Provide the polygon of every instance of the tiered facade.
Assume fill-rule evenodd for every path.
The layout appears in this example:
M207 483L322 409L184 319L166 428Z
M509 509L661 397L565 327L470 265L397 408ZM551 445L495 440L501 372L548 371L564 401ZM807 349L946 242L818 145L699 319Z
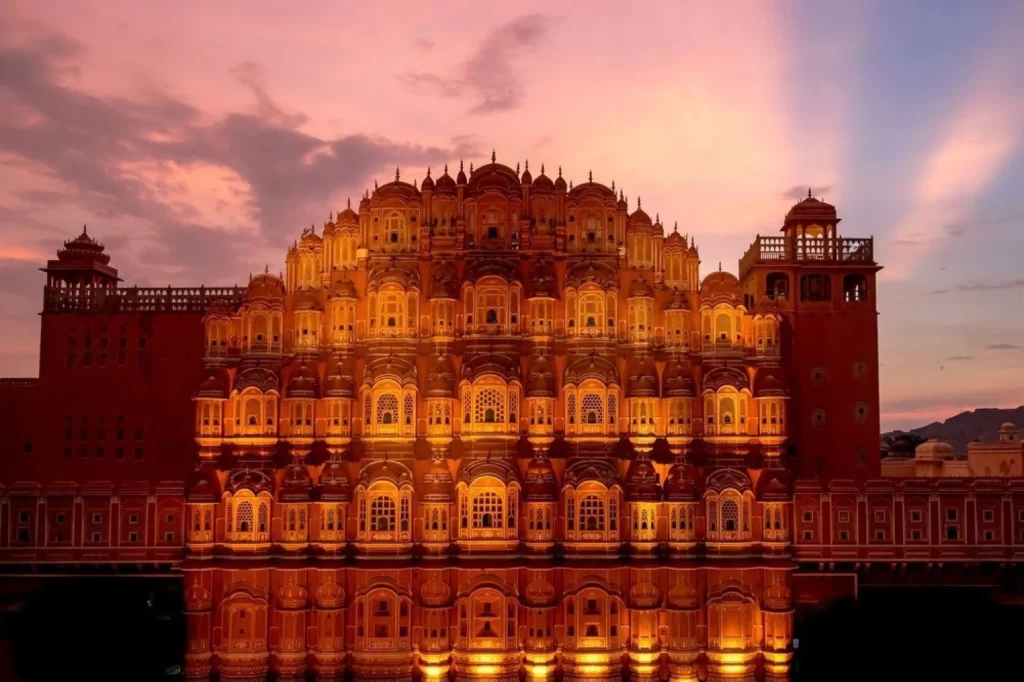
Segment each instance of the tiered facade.
M189 676L317 678L435 678L517 679L522 668L531 678L617 679L627 667L633 680L786 677L791 656L794 589L821 598L850 589L846 563L934 561L947 555L1004 562L1024 549L1024 490L1013 480L880 480L876 275L871 239L840 238L835 208L810 197L791 208L779 237L758 237L741 261L738 277L718 269L702 278L695 241L663 226L612 188L592 181L577 185L491 164L411 185L396 178L295 240L280 277L266 270L238 289L144 290L121 287L102 247L84 232L47 265L40 380L4 384L5 459L0 555L8 565L133 563L181 569L185 583ZM958 510L958 535L948 531L950 505Z

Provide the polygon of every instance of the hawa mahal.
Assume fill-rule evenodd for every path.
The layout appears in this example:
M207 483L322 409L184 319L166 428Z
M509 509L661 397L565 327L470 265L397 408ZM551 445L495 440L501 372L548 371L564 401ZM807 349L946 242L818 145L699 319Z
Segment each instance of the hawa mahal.
M958 460L944 443L927 442L913 458L882 460L880 453L876 275L872 238L841 236L836 208L809 195L790 209L777 235L756 237L733 275L719 267L703 273L696 242L593 179L579 185L501 164L491 163L410 184L396 177L298 238L287 252L283 275L260 272L240 287L147 289L123 286L103 246L84 230L45 265L39 377L0 383L3 459L0 493L0 565L9 571L119 570L177 573L183 582L187 640L184 671L189 678L359 679L606 680L788 679L793 650L793 608L854 594L860 582L984 579L1024 556L1024 486L1021 443L1009 425L1004 437Z

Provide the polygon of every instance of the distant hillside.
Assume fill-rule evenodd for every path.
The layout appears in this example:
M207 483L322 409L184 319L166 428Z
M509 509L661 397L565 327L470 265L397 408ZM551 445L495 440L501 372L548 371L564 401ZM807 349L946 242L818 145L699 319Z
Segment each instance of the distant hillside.
M882 434L882 442L892 442L907 434L926 440L939 437L953 446L958 455L966 454L966 444L975 440L991 442L997 440L998 429L1004 422L1013 422L1019 429L1024 429L1024 405L1011 409L986 408L963 412L942 422L935 422L906 432L894 431Z

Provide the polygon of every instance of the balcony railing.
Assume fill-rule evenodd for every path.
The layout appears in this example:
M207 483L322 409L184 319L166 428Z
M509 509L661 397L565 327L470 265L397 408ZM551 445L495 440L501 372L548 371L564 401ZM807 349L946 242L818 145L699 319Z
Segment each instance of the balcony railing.
M814 262L829 263L852 262L869 264L874 263L873 250L873 238L817 237L788 236L768 237L759 235L752 244L740 261L739 274L742 279L753 265L777 262Z
M45 287L44 292L44 312L50 313L71 312L125 312L129 313L150 312L203 313L216 301L223 299L233 306L240 304L245 289L241 287L227 287L141 288L137 287L109 288L83 288Z

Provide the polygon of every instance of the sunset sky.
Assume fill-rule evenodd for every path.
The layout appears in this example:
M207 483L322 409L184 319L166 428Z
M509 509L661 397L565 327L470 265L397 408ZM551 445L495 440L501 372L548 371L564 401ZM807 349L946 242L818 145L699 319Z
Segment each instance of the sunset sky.
M127 282L147 286L242 284L253 270L282 270L286 244L379 180L423 178L426 168L497 159L562 170L567 179L614 182L667 225L698 236L703 272L737 269L737 261L758 232L776 234L786 210L809 188L839 209L843 234L876 237L876 257L884 265L879 292L883 428L911 427L967 409L1024 404L1024 2L592 2L170 2L0 1L0 376L31 376L37 373L43 262L87 223Z

